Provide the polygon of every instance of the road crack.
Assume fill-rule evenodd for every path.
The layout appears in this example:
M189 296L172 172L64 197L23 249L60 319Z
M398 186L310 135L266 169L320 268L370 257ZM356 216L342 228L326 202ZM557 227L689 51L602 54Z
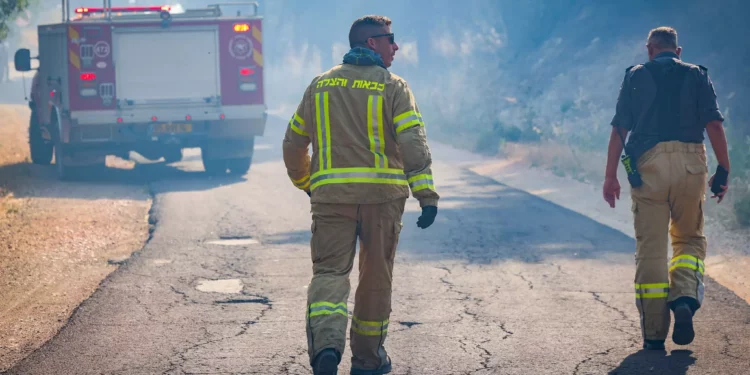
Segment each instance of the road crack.
M534 287L533 283L524 276L523 275L523 274L519 272L519 273L513 275L520 278L522 280L527 283L530 290L532 290Z
M745 359L730 353L729 351L733 345L727 333L723 335L724 346L721 351L720 354L733 359L739 360L743 360Z
M584 359L578 363L575 367L573 375L578 375L581 370L581 366L582 366L591 361L595 358L609 355L613 350L617 348L618 347L613 347L601 352L595 353Z
M595 301L596 301L602 304L606 307L616 312L621 316L623 320L630 321L632 320L628 318L628 317L626 313L622 310L611 305L607 302L601 299L601 294L600 296L599 292L594 292L590 291L587 293L589 293L594 297Z

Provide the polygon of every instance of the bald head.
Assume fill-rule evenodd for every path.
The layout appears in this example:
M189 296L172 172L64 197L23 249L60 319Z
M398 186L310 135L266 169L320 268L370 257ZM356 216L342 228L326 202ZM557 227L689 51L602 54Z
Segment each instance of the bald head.
M367 43L367 39L374 35L386 33L386 30L391 26L391 20L387 17L374 15L370 15L357 19L351 26L349 34L349 39L350 47L366 47Z

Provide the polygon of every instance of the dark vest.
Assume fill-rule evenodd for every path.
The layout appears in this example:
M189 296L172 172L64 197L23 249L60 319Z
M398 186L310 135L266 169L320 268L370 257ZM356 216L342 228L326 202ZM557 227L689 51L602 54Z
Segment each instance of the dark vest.
M686 82L694 67L679 60L661 61L653 60L642 65L654 81L656 89L655 95L644 115L635 125L630 138L630 154L637 157L660 142L671 141L678 141L690 143L702 143L704 127L699 124L697 110L685 109L684 94L690 95L692 91L684 89Z

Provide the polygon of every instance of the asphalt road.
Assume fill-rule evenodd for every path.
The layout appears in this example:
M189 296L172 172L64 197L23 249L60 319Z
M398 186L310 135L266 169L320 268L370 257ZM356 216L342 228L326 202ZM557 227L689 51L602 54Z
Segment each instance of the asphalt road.
M750 374L750 305L708 277L706 281L706 301L696 318L697 339L690 346L678 347L668 342L667 352L640 352L640 331L633 297L634 241L621 233L558 206L466 171L458 162L472 159L464 154L434 144L435 179L442 198L437 222L428 230L417 229L418 203L413 199L408 200L395 271L393 312L387 346L398 374ZM152 215L155 229L146 247L103 282L95 294L80 306L62 332L9 372L18 374L309 374L304 327L306 288L311 276L309 245L311 217L308 196L291 186L279 155L283 122L273 122L267 136L257 140L256 162L244 178L207 180L200 172L200 161L194 153L177 167L150 166L153 176L147 179L156 197ZM349 373L348 348L339 373ZM353 288L358 283L355 269L351 278ZM219 239L229 239L230 244L215 244Z

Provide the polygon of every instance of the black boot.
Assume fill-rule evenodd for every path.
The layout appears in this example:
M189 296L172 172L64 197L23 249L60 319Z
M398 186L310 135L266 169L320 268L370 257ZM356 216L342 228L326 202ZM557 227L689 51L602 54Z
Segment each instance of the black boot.
M314 375L337 375L337 368L340 361L340 357L336 350L332 348L327 348L329 349L325 349L318 354L315 359L312 366Z
M692 308L686 303L677 303L673 309L675 321L672 338L673 342L678 345L689 345L693 340L695 335L694 331L692 318L694 313Z

